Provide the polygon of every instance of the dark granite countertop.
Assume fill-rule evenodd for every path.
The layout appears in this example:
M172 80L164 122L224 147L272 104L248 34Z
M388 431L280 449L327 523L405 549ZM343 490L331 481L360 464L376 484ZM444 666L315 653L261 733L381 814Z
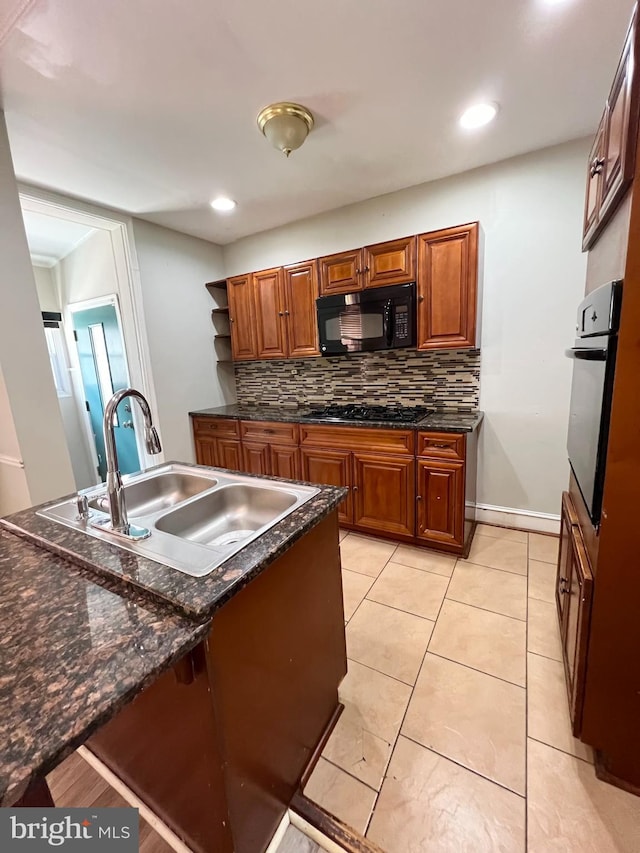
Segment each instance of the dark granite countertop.
M225 406L190 412L191 417L219 417L233 419L288 422L395 429L412 429L445 432L473 432L480 424L484 416L483 412L478 410L474 411L442 410L435 411L416 424L415 422L357 421L337 421L333 419L313 418L307 417L310 411L309 407L245 406L239 404L231 404Z
M0 526L82 567L118 582L122 590L131 589L149 594L174 607L183 615L201 621L207 619L314 526L336 508L347 494L347 489L331 486L318 486L320 491L258 538L204 577L193 577L155 561L124 550L115 544L98 539L38 515L38 510L62 502L64 498L22 511L0 520ZM241 472L233 472L245 477L254 476ZM279 480L274 477L261 477L260 479Z
M207 635L210 624L191 621L170 608L129 590L124 598L117 585L105 580L98 581L94 575L0 529L0 604L2 619L0 638L0 805L9 805L21 796L31 779L46 774L134 697Z

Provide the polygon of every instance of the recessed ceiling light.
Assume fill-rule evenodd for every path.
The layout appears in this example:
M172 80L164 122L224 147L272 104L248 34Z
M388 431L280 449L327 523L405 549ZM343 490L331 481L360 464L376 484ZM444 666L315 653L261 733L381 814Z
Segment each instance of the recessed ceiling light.
M219 196L210 202L212 208L217 211L222 212L227 212L233 210L236 206L237 203L233 200L227 197L223 196Z
M487 124L493 120L497 114L499 106L495 103L479 103L468 108L462 115L459 120L462 127L466 129L473 129L481 127Z

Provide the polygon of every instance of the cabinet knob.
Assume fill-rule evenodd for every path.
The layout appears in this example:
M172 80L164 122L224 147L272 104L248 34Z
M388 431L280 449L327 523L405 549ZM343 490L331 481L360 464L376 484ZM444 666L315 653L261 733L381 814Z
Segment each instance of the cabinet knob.
M235 321L233 317L230 317L230 323L234 323Z
M280 317L283 317L284 316L284 312L280 311L281 312L278 312Z
M284 312L286 317L290 316L290 312L287 310Z
M354 485L352 488L354 492L357 492L359 490L357 485Z
M358 268L356 268L355 273L356 271L356 275L360 275L362 272L362 270Z
M369 267L367 266L365 266L363 270L364 273L368 273L369 271Z
M436 496L436 500L439 501L441 500L441 496L437 495L439 496Z
M422 499L423 499L421 495L417 495L417 498L416 496L417 501L422 501Z
M598 174L601 174L606 161L605 162L605 158L595 157L591 164L590 171L591 178Z
M424 301L424 297L423 295L419 295L418 298L418 302L420 302L420 303Z

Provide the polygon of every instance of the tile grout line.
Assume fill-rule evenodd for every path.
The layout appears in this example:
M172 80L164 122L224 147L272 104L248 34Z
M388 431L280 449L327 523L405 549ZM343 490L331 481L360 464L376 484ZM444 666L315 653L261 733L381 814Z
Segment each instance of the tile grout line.
M406 717L407 713L413 697L416 685L437 626L437 622L439 618L455 569L458 563L458 559L456 559L446 587L445 592L434 623L434 627L429 638L418 672L415 684L411 688L411 692L395 738L390 753L389 760L386 765L379 791L376 797L367 822L364 835L366 837L372 822L379 799L387 777L388 769L393 759L394 754Z
M567 757L581 761L590 767L594 768L594 763L586 759L555 746L532 736L528 736L527 739L540 744L556 751Z
M428 654L438 658L449 662L494 679L506 684L510 685L526 691L526 671L525 674L525 684L519 684L497 675L476 668L466 663L461 662L452 658L449 658L441 654L428 649Z
M519 622L526 622L526 618L522 619L500 611L492 610L487 607L481 607L476 604L470 604L469 602L461 601L459 599L446 596L447 600L466 605L466 606L473 607L479 610L512 619ZM525 609L526 611L526 604Z

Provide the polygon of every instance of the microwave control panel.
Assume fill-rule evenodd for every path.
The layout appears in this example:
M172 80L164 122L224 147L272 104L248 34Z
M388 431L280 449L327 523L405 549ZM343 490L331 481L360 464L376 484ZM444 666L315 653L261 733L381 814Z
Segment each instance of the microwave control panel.
M396 340L406 340L409 336L409 315L408 306L404 305L396 306L395 321L395 336Z

